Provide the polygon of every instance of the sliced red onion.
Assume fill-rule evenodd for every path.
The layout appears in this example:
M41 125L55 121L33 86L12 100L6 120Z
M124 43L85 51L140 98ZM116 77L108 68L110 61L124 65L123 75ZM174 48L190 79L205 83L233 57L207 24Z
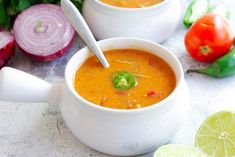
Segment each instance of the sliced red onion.
M66 19L62 11L61 7L51 4L38 4L40 5L35 5L29 8L18 15L15 21L13 28L15 38L16 42L19 47L25 54L34 59L40 61L50 61L54 59L63 55L71 45L75 35L75 31Z
M0 68L3 67L10 58L14 53L14 39L13 35L9 32L4 30L0 30Z

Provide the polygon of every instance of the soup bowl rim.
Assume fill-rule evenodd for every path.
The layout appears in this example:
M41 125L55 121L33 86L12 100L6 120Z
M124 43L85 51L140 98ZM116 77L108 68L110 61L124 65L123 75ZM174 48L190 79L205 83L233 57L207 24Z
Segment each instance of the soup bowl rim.
M68 75L71 62L73 62L75 57L78 56L80 51L89 51L88 47L85 47L81 49L71 57L71 58L67 64L65 70L65 83L69 91L76 100L79 100L84 104L91 109L105 112L109 112L119 114L136 114L142 112L151 111L159 109L167 106L166 103L173 99L175 96L179 91L183 83L184 79L184 75L182 66L177 57L170 51L163 46L159 44L145 39L129 37L120 37L116 38L111 38L98 41L98 45L107 42L112 42L114 43L122 40L131 41L136 41L151 44L160 48L170 55L173 58L179 69L179 75L178 79L176 74L174 69L171 70L173 70L176 77L176 86L170 95L169 95L165 98L159 102L149 106L137 109L116 109L105 107L100 106L93 103L87 100L77 93L77 91L75 90L73 82L76 71L81 67L79 66L85 62L87 58L83 59L84 61L78 65L78 66L74 72L73 70L73 79L71 80ZM165 61L165 59L161 57L154 53L151 53L159 57ZM134 49L136 48L131 48ZM169 63L168 64L171 66Z
M161 2L147 7L139 8L131 8L119 7L110 5L105 3L100 0L92 0L97 6L103 8L101 9L106 9L116 11L123 12L127 13L128 11L129 13L138 12L143 11L141 12L150 11L155 11L159 9L161 9L168 5L169 2L173 0L164 0Z

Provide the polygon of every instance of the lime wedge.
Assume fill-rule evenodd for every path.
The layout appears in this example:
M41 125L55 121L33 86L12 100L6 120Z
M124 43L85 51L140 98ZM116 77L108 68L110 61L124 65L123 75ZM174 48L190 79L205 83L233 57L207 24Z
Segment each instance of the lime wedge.
M203 123L197 133L195 142L196 146L206 153L212 157L235 157L235 113L230 112L226 111L222 111L214 114L208 117Z
M161 147L154 153L154 157L207 157L207 155L206 155L198 149L192 146L188 145L172 144L168 144L170 145L165 145Z

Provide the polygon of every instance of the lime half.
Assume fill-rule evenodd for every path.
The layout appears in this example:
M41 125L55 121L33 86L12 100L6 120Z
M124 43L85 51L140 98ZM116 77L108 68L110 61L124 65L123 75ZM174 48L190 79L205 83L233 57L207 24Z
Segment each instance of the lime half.
M208 157L205 154L198 149L192 146L188 145L172 144L168 144L170 145L165 145L161 147L155 152L154 157Z
M198 131L197 135L196 136L196 146L206 153L212 157L235 157L235 114L231 112L226 111L222 111L214 114L208 117L203 123Z

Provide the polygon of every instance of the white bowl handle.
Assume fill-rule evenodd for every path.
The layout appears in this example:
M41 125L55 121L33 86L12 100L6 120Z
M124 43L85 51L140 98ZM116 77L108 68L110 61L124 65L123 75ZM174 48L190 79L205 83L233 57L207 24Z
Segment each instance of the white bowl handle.
M60 86L58 85L53 85L32 75L26 73L19 70L7 67L4 67L0 72L0 100L8 101L27 102L39 102L54 103L58 102L58 96L60 95L61 91Z

